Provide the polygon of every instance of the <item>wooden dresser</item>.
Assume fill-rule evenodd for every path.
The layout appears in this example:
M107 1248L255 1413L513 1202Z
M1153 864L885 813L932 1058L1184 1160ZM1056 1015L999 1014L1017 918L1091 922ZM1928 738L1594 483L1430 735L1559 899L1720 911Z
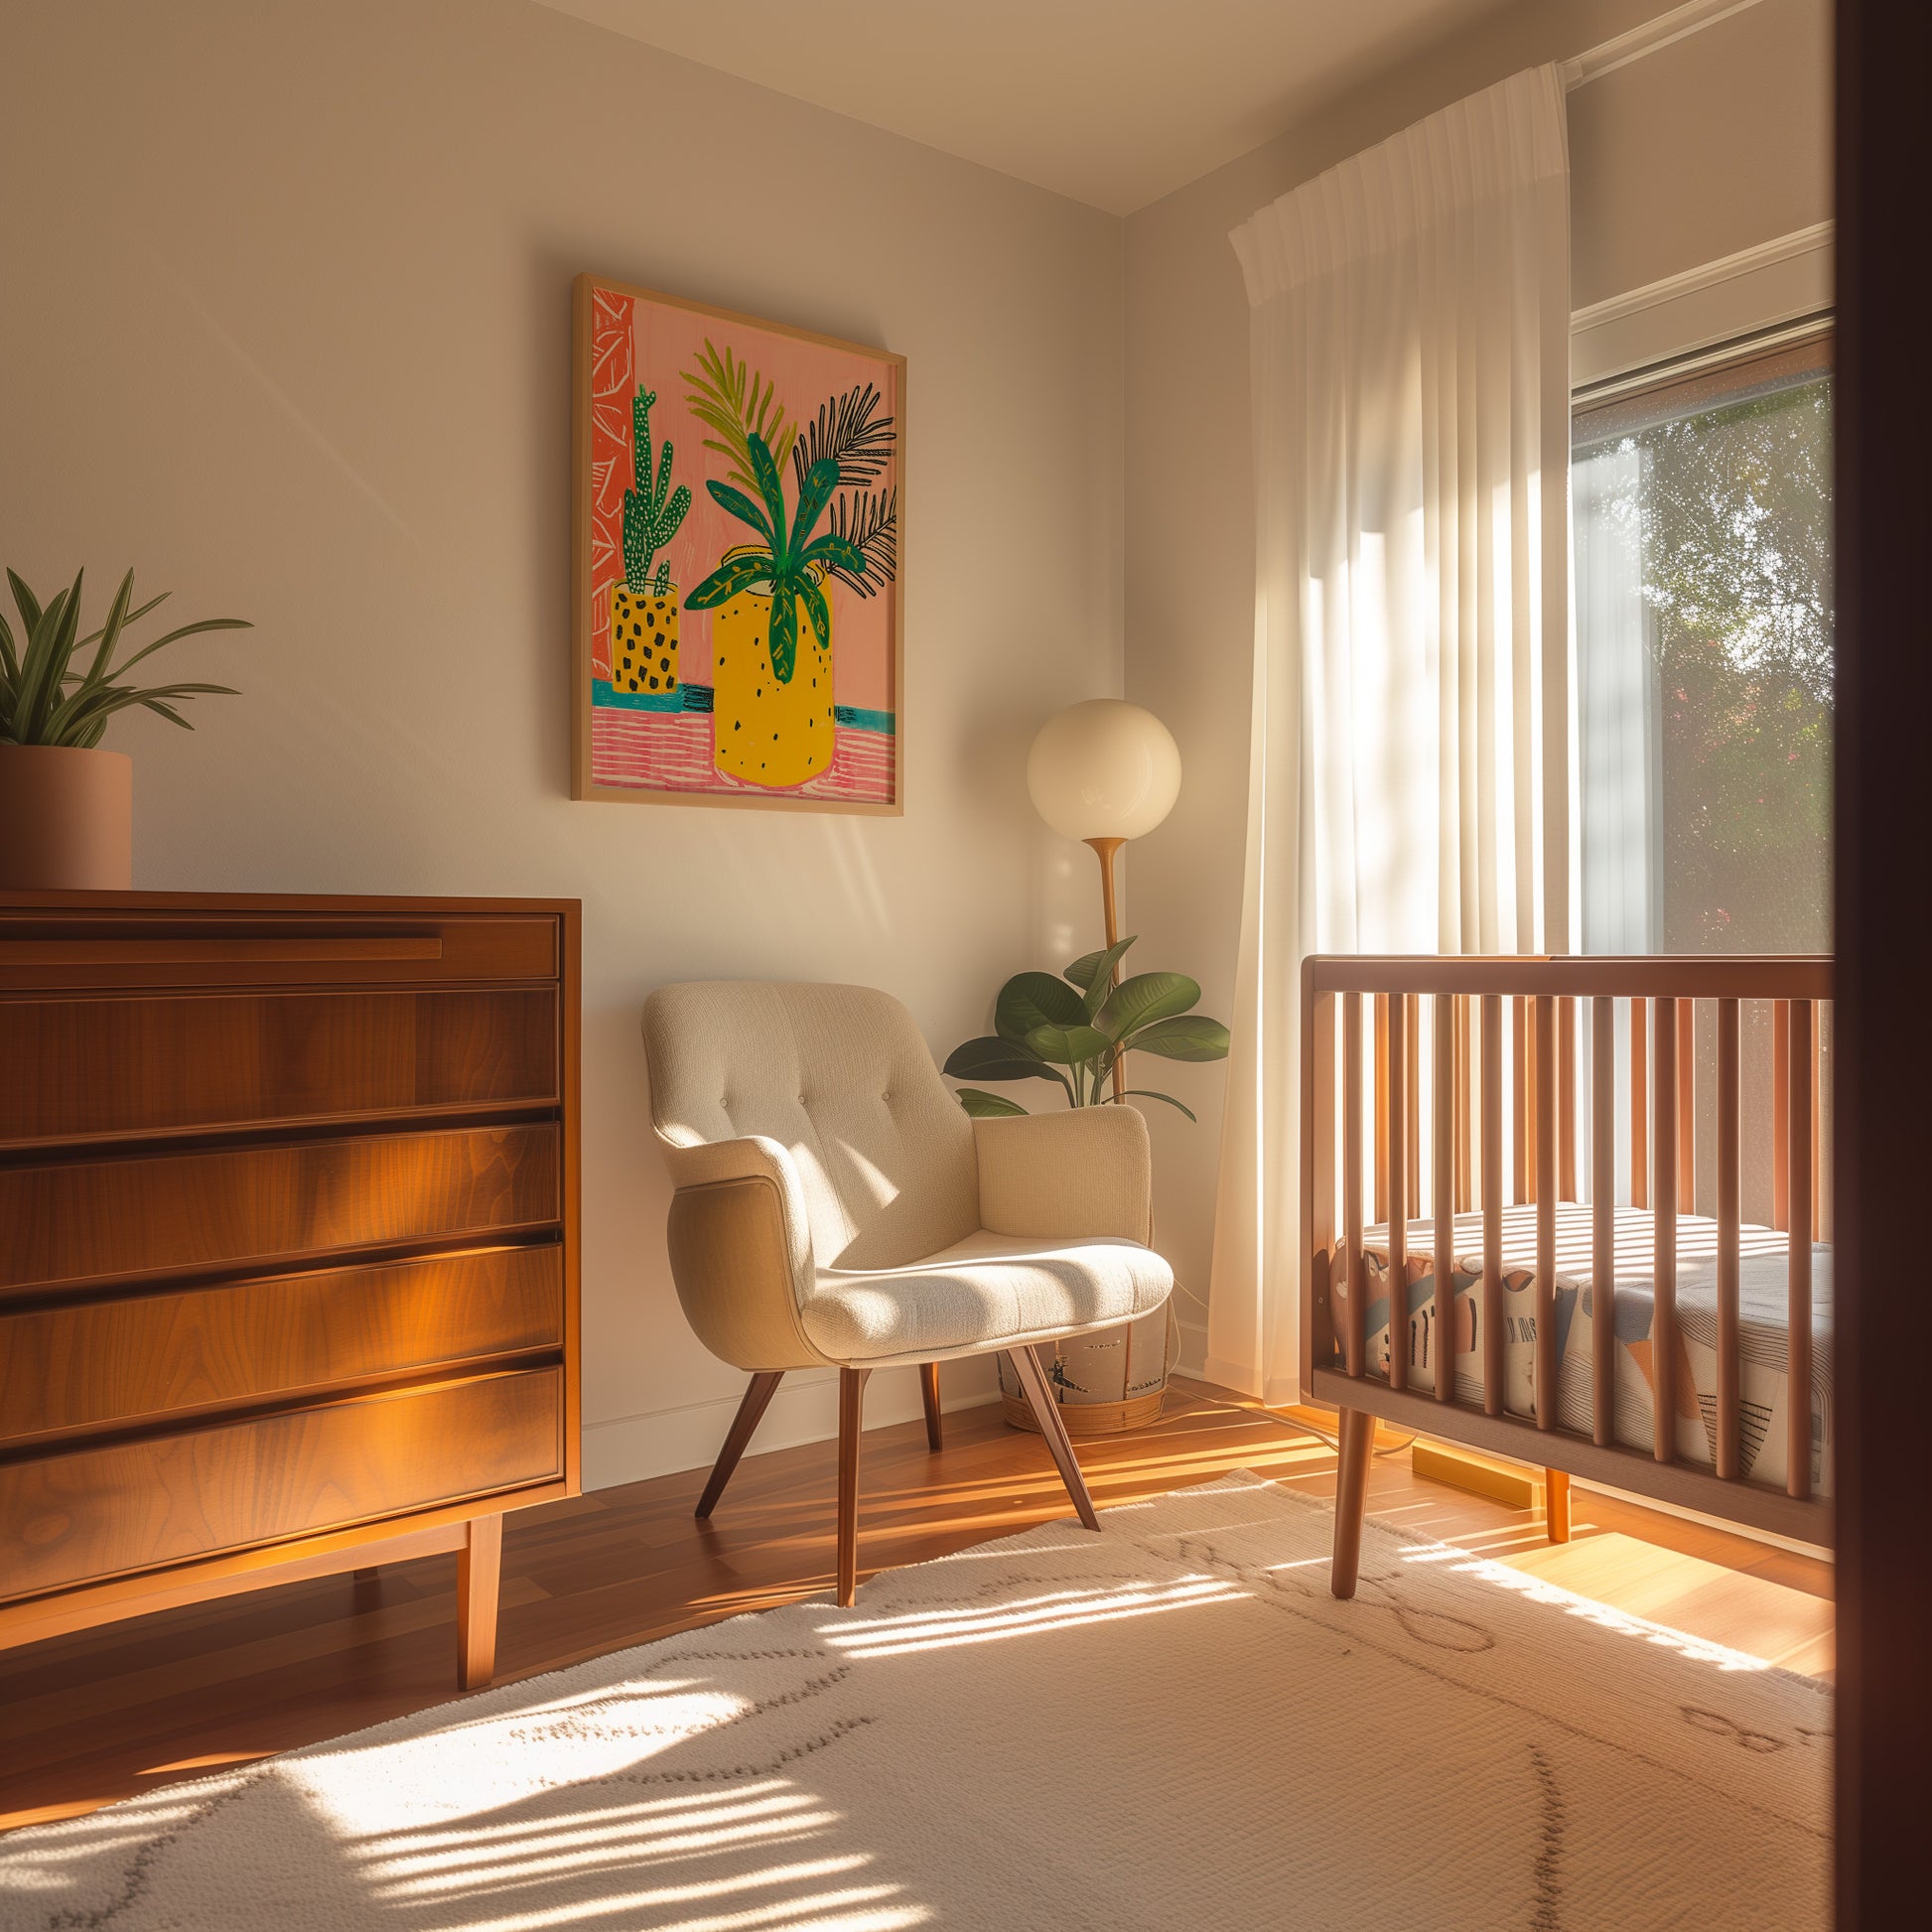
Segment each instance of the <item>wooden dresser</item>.
M459 1681L475 1687L492 1674L502 1511L575 1493L579 1483L578 1242L579 905L574 901L0 893L0 1646L261 1585L452 1550L459 1552Z

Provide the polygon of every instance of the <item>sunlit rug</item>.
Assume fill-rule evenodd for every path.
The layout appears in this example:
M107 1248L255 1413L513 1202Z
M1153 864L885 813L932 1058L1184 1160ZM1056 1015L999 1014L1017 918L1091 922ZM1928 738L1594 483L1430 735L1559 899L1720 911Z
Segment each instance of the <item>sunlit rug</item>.
M890 1932L897 1928L1480 1928L1793 1927L1825 1925L1831 1698L1822 1687L1563 1594L1513 1572L1371 1524L1358 1599L1336 1604L1326 1591L1329 1509L1247 1475L1108 1512L1100 1537L1058 1523L876 1580L848 1612L815 1602L744 1617L0 1842L0 1926L153 1932L306 1932L306 1928L679 1928L679 1932Z

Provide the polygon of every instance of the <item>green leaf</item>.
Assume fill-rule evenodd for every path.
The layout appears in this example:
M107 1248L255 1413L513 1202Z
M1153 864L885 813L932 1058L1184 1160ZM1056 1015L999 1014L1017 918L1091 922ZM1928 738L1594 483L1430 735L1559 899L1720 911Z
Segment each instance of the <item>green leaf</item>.
M727 559L686 597L684 608L694 610L713 609L745 590L770 586L773 565L769 552L760 549Z
M1101 1006L1093 1024L1113 1039L1123 1039L1148 1024L1183 1014L1199 1002L1201 989L1195 981L1183 975L1167 972L1151 972L1130 977L1114 989Z
M747 439L754 475L767 510L774 554L782 565L785 555L785 508L780 475L769 448L760 436L754 434Z
M1085 1025L1076 1024L1068 1027L1048 1025L1034 1029L1027 1036L1025 1044L1042 1059L1064 1065L1079 1066L1110 1051L1112 1043L1108 1036Z
M92 683L104 678L111 662L113 651L127 620L133 585L133 573L130 568L125 574L118 588L107 619L98 635L98 646L84 682Z
M1027 1117L1027 1110L1012 1100L970 1087L963 1087L957 1090L956 1097L965 1112L975 1118Z
M706 487L717 503L731 514L755 529L770 544L775 545L776 538L772 524L755 503L741 491L718 480L708 480Z
M39 615L35 630L27 645L15 707L14 732L21 744L42 744L47 718L58 705L76 638L81 587L84 572L78 572L71 588L58 594Z
M1063 977L1085 993L1090 995L1096 986L1102 989L1099 999L1093 999L1087 1008L1089 1018L1097 1010L1114 968L1125 953L1136 941L1136 935L1131 935L1111 948L1084 955L1064 968Z
M796 598L804 604L807 619L822 650L829 650L831 643L831 620L829 608L821 585L807 573L798 575L791 580Z
M774 580L768 631L768 651L774 675L779 683L789 683L795 670L797 645L797 596L795 579L786 571Z
M1003 986L996 1002L995 1021L997 1034L1011 1041L1025 1041L1032 1032L1042 1027L1063 1027L1081 1024L1086 1017L1079 996L1063 982L1041 972L1026 972L1013 977Z
M1148 1052L1171 1059L1190 1061L1211 1061L1225 1058L1229 1050L1230 1037L1227 1028L1221 1023L1196 1014L1158 1021L1124 1042L1126 1048L1136 1052Z
M1163 1101L1180 1111L1191 1122L1197 1122L1197 1117L1192 1110L1172 1095L1153 1090L1127 1089L1122 1098L1149 1097Z
M859 546L840 535L829 533L814 540L798 557L800 564L821 563L836 571L862 577L867 568L867 558Z
M42 608L27 585L10 567L6 572L23 625L23 639L30 639L38 626L42 616Z
M946 1059L943 1070L954 1079L1010 1080L1035 1077L1056 1080L1072 1099L1072 1091L1064 1075L1038 1058L1023 1043L1011 1042L995 1036L981 1036L963 1043Z
M123 675L134 665L155 652L187 636L210 631L253 628L252 623L246 621L231 619L209 619L183 625L153 640L112 668L112 674L117 678Z
M790 549L794 555L802 550L839 482L838 464L828 456L813 464L804 474L790 539Z

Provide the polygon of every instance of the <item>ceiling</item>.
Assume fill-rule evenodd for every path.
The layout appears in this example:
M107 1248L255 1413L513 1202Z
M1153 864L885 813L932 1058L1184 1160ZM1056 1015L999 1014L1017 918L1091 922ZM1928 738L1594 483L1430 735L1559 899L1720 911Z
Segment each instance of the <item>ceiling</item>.
M553 9L1116 213L1129 213L1280 133L1308 108L1503 5L1505 0L541 0Z

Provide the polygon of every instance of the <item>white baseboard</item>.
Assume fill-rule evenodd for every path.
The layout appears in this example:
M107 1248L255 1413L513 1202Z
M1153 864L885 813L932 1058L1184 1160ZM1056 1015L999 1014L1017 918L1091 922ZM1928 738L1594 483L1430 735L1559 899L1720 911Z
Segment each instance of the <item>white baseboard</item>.
M719 1451L743 1392L644 1414L586 1423L583 1430L583 1487L588 1491L711 1465ZM774 1396L752 1444L751 1453L837 1439L838 1376L835 1370L802 1370L789 1373ZM907 1368L879 1371L865 1390L865 1421L868 1428L915 1420L924 1414L916 1371ZM947 1392L942 1405L948 1412L987 1404L998 1399L997 1378L989 1360L947 1364L942 1375L958 1392Z
M1207 1328L1205 1322L1191 1322L1183 1319L1177 1321L1179 1346L1173 1372L1198 1379L1205 1379L1205 1366L1207 1354Z

